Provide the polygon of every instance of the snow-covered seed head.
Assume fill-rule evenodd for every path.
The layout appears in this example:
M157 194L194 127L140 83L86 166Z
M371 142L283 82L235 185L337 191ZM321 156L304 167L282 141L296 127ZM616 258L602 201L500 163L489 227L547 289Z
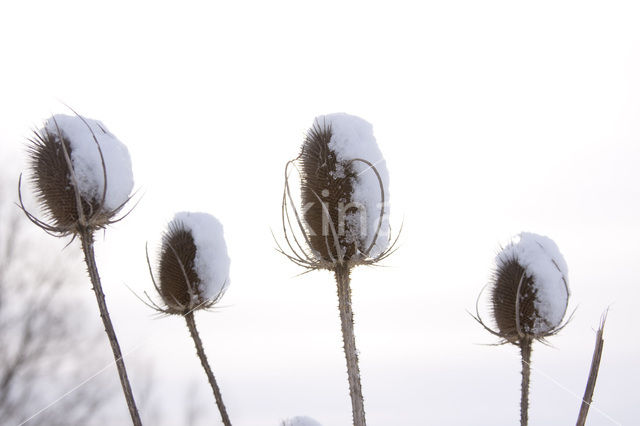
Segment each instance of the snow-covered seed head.
M350 266L365 263L367 259L374 259L383 254L389 245L388 202L388 175L385 162L378 148L371 125L363 119L342 113L317 117L305 138L299 158L299 166L301 177L301 210L307 240L314 258L330 269L340 264Z
M41 129L35 132L29 148L31 179L34 185L37 198L51 223L47 225L28 214L30 218L47 230L63 235L76 233L81 226L94 230L108 225L128 200L133 186L133 181L130 156L126 147L108 131L101 122L78 116L55 115L49 119Z
M526 339L540 339L555 334L559 329L566 312L569 294L567 265L556 244L549 238L531 233L521 233L496 256L496 267L490 289L490 301L494 320L498 330L497 334L506 340L514 343Z
M305 416L297 416L284 420L280 424L280 426L321 426L321 424L312 418Z
M165 305L160 311L171 314L185 314L193 310L209 308L219 300L229 284L229 259L224 239L222 226L218 220L209 214L184 212L175 215L163 237L158 264L158 280L156 287Z

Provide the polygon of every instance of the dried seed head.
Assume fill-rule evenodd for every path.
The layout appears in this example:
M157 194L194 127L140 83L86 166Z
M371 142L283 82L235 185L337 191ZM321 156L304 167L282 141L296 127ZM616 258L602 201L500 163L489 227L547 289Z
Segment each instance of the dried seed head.
M177 213L163 236L158 263L158 283L156 287L165 305L160 311L172 314L184 314L194 310L209 308L218 301L228 286L229 261L224 240L222 226L213 216L202 213L185 213Z
M389 243L388 204L388 176L385 163L375 141L371 125L360 118L344 114L333 114L317 118L307 134L298 159L301 181L302 218L304 223L305 239L309 244L312 255L323 268L331 269L339 265L353 266L358 264L371 263L384 255Z
M352 164L338 161L335 152L328 147L332 136L331 124L315 122L307 134L300 154L301 176L301 194L305 221L312 251L325 262L332 262L339 257L336 246L340 247L346 260L352 259L360 251L359 224L359 212L352 199L353 187L357 175ZM349 223L345 223L341 213L356 218ZM338 229L342 222L344 229Z
M69 169L66 162L64 150L59 138L45 130L36 134L29 149L32 174L31 178L36 191L36 196L47 216L54 226L63 229L70 229L74 228L79 218L74 189L70 177ZM81 198L84 216L88 216L98 209L98 201ZM67 152L71 152L68 140L63 140Z
M126 147L111 134L102 123L79 116L56 115L47 121L41 130L36 132L29 148L31 180L34 185L37 198L51 224L47 224L34 220L45 229L64 235L76 233L82 218L86 227L92 230L101 228L112 222L113 217L118 213L129 198L133 183L130 158Z
M497 334L511 342L517 342L523 339L540 339L555 334L559 329L566 312L569 294L566 262L553 241L546 237L530 233L522 233L498 254L490 294L492 313L498 330Z

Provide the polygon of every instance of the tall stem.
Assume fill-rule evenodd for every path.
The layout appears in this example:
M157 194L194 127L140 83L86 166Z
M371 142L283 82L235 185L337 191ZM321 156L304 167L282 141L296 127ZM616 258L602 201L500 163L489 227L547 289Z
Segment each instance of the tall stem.
M191 337L193 338L198 356L205 371L214 394L215 400L222 418L223 424L226 426L232 426L224 404L220 390L206 356L201 339L197 330L193 312L189 312L184 315Z
M79 232L88 271L98 305L102 321L112 349L122 387L130 413L133 425L137 426L141 426L142 424L134 398L121 351L112 322L110 318L95 259L93 235L91 231L85 228Z
M520 342L522 366L521 400L521 426L527 426L528 424L529 389L530 385L530 368L532 347L532 343L531 339L525 337Z
M344 349L346 359L352 409L353 421L354 426L366 426L365 414L357 352L354 332L353 315L351 300L350 277L350 272L348 268L339 265L335 272L336 279Z

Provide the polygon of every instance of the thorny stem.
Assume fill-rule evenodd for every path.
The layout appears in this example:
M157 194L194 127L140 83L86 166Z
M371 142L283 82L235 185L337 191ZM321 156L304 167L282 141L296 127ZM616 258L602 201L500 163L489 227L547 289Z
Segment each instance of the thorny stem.
M347 267L339 265L335 271L335 275L339 302L339 307L344 348L347 365L348 378L352 408L353 422L354 426L366 426L365 414L357 352L354 332L353 315L351 300L350 277L350 272Z
M214 394L217 405L222 418L223 424L226 426L232 426L224 404L220 390L206 356L201 339L197 330L193 312L189 312L184 315L190 334L194 341L198 356L205 371Z
M95 259L93 233L85 227L79 233L86 262L89 275L91 280L103 323L110 343L120 379L121 384L127 403L131 417L134 426L143 426L137 409L121 351L112 322L110 318Z
M521 414L520 419L521 426L527 426L528 424L529 389L530 385L530 367L532 347L532 339L525 337L520 342L522 365L521 403Z

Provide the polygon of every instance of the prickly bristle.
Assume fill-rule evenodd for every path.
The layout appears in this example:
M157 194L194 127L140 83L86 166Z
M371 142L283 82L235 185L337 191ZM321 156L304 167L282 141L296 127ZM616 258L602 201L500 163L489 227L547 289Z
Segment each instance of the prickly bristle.
M199 299L199 289L200 280L195 270L195 258L197 249L192 234L180 222L170 224L168 230L163 237L159 263L159 283L160 295L167 306L180 311L191 306L194 300L193 296Z
M58 136L43 129L41 132L36 132L34 138L30 140L31 144L28 148L31 172L30 178L35 188L36 195L45 213L57 228L71 229L75 226L79 218L74 188L70 177L71 175L62 145L63 142L68 154L71 159L71 147L69 141L63 137L62 142ZM99 206L95 200L87 200L81 197L81 203L86 217L98 212Z
M334 152L329 148L332 132L330 125L315 123L313 127L309 130L304 141L300 157L301 180L301 195L305 221L308 228L308 237L314 253L324 261L333 262L339 257L337 251L334 231L346 261L350 260L358 251L358 239L348 238L344 228L344 219L339 212L340 205L346 206L350 203L353 192L353 183L357 176L350 164L339 163ZM357 212L357 208L353 207L344 211L344 215Z
M501 335L510 341L516 341L519 337L516 319L516 315L519 320L521 333L532 337L534 333L536 320L539 316L535 306L536 289L532 277L526 275L524 267L518 263L518 259L511 259L498 265L493 278L493 286L490 293L492 311L495 322ZM521 278L522 282L520 289L518 310L516 313L516 300Z

